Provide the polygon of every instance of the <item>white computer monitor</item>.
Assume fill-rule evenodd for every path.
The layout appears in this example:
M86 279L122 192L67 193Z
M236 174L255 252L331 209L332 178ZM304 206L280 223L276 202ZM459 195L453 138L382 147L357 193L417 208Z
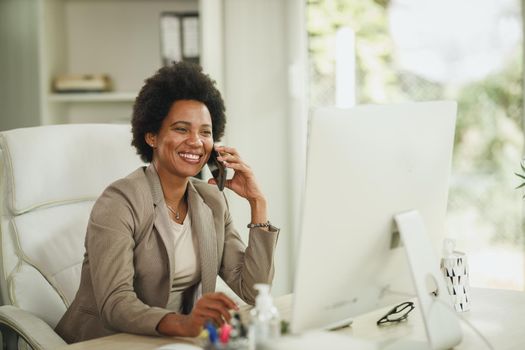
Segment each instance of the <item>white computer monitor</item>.
M301 233L298 249L291 324L292 332L296 333L312 329L328 329L349 323L355 316L407 299L416 294L414 283L433 276L431 282L438 283L439 264L437 250L443 237L456 116L456 103L449 101L435 101L392 105L367 105L348 109L324 108L314 111L309 124L306 183L303 201ZM412 235L408 242L412 247L412 271L420 276L412 277L406 257L406 244L396 244L397 225L394 220L396 214L417 209L432 245L418 240L425 235L408 219L406 233ZM446 320L451 310L442 311L434 323ZM441 308L429 304L420 308L427 311ZM419 271L430 264L429 270Z

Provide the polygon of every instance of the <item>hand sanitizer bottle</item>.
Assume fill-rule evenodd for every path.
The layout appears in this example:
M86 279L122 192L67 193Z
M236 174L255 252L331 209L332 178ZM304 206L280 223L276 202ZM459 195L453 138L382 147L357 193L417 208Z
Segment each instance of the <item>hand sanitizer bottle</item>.
M253 287L258 290L258 294L256 298L256 306L250 311L251 320L249 333L250 343L250 349L253 350L260 348L262 343L278 338L280 335L280 320L278 311L273 304L272 296L270 294L270 286L267 284L257 284Z

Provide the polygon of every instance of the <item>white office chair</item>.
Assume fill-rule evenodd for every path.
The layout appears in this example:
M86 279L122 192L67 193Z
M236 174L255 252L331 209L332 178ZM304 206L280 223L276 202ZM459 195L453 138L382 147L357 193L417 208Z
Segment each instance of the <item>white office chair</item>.
M130 143L131 137L130 127L125 125L71 124L18 129L0 133L0 212L0 292L2 304L0 308L0 327L5 348L17 349L19 337L35 349L53 349L66 344L53 330L75 295L79 285L81 267L84 251L84 240L88 217L94 201L111 182L128 174L142 164Z

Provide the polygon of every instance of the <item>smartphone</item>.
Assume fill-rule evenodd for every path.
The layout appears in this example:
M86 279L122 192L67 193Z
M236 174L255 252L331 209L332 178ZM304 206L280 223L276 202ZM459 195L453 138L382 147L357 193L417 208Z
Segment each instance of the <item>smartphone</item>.
M207 163L212 175L213 176L220 191L223 191L226 182L227 170L221 162L216 158L221 155L214 148Z

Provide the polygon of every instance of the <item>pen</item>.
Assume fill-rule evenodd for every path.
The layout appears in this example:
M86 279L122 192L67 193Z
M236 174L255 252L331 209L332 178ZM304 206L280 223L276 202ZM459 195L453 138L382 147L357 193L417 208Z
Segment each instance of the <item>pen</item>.
M217 331L215 327L210 321L206 322L205 327L208 332L208 334L209 340L212 345L215 345L217 342L218 334L217 336Z
M224 323L221 328L220 337L220 339L221 343L225 344L228 343L230 336L231 330L232 332L232 327L230 324L226 323Z
M198 337L199 338L204 339L208 339L209 337L209 333L207 329L205 328L204 327Z

